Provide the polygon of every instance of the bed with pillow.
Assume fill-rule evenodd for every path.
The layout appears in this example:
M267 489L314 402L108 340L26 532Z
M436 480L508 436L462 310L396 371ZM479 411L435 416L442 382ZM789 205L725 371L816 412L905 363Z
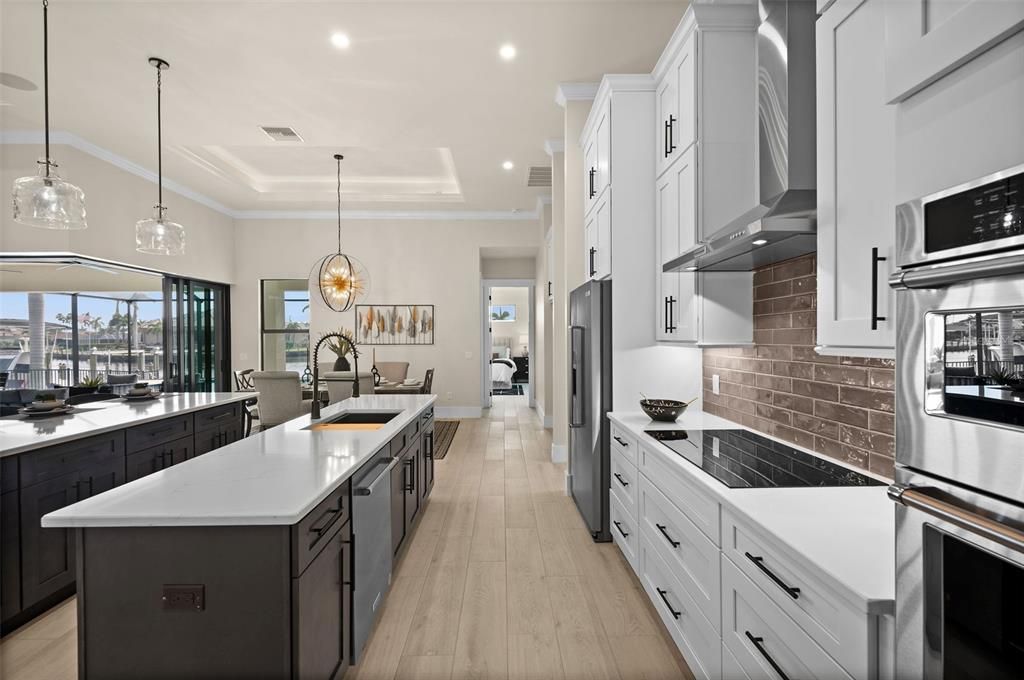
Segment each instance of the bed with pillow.
M500 338L496 338L490 361L492 389L510 389L512 385L512 377L517 369L515 364L511 357L511 347L507 345L501 347Z

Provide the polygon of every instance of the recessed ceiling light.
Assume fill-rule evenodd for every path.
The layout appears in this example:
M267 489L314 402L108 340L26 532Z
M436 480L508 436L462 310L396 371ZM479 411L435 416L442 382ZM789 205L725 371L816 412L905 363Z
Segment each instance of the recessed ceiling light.
M517 51L515 46L511 44L503 44L499 50L499 54L502 59L506 61L511 61L516 57Z
M508 170L512 170L514 168L514 164L511 160L507 160L502 163L503 170L504 169L508 171Z
M758 246L767 244L769 242L765 239L759 239L752 241L753 245L754 245Z
M346 49L350 47L351 42L347 34L340 32L336 32L332 34L330 39L333 46L339 49Z

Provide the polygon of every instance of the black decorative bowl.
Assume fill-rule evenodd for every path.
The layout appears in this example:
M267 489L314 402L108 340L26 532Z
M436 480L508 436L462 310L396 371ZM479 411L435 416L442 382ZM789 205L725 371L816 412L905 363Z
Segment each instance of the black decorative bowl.
M641 408L648 417L655 421L664 422L674 422L683 412L686 408L688 404L684 402L672 400L654 399L645 399L640 401Z

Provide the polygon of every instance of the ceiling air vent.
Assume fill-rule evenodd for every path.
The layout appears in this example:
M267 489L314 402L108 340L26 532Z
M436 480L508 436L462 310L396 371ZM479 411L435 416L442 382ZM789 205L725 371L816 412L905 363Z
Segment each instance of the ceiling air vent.
M263 132L274 141L283 142L300 142L304 140L290 127L278 127L260 126Z
M550 166L530 166L526 185L529 187L551 187L552 183L552 170Z

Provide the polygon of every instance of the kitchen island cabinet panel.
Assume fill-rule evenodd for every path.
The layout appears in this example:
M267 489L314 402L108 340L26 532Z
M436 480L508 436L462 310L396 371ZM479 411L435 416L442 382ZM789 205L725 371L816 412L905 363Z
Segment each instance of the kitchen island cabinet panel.
M0 494L0 618L5 620L17 614L21 608L20 555L20 528L19 524L20 514L17 491Z
M44 529L39 526L43 515L71 504L79 500L80 476L76 470L26 488L21 491L20 513L21 525L22 598L25 609L74 584L75 576L75 556L73 534L69 529Z
M193 456L194 446L194 439L189 436L136 452L131 452L126 456L127 467L126 477L129 482L185 461Z

